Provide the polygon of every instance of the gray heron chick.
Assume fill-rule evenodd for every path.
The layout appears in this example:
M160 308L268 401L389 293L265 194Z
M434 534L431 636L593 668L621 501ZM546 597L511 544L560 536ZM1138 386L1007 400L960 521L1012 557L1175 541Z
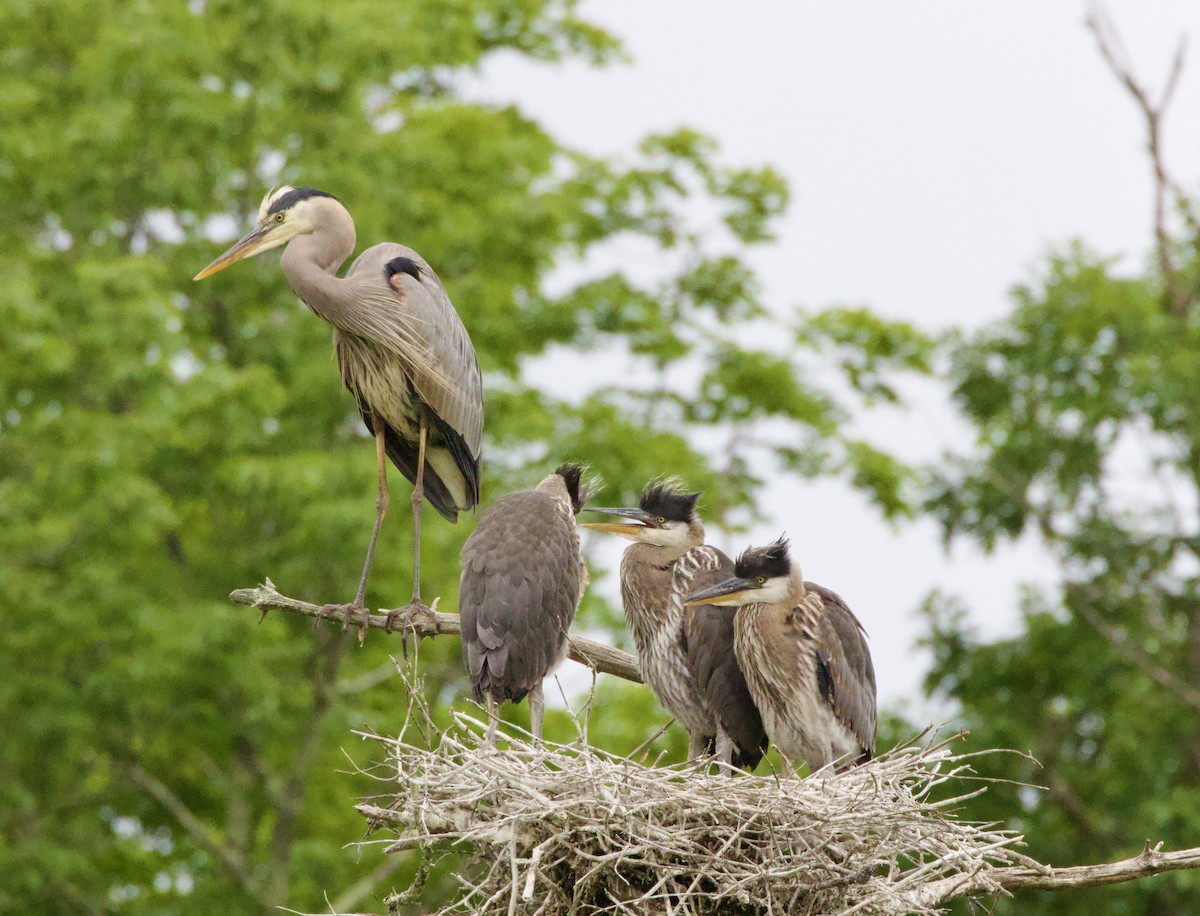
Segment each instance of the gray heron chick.
M528 694L534 739L541 741L544 710L542 682L561 662L566 655L568 634L587 582L575 517L588 496L580 464L564 464L532 489L502 496L487 510L462 548L459 609L463 655L476 699L486 699L489 717L487 745L495 746L499 704L506 700L517 704Z
M425 498L450 522L479 502L480 456L483 421L482 383L474 348L436 273L414 250L395 243L382 243L364 250L342 278L336 273L355 247L356 235L352 216L338 199L317 189L284 187L268 192L260 205L256 227L194 277L202 280L235 262L287 244L279 263L293 291L320 317L333 326L333 339L344 385L351 391L366 427L375 436L379 487L375 522L354 604L340 606L348 622L353 613L362 613L361 642L369 622L363 601L379 530L388 506L385 456L415 485L412 497L414 552L412 608L420 607L420 509Z
M782 537L766 547L746 549L738 558L731 578L688 596L687 605L713 604L737 608L734 624L734 649L770 737L783 756L796 763L807 763L811 771L832 765L840 772L873 757L876 728L876 680L863 626L841 598L830 590L803 580L799 565L790 559L788 542Z
M638 508L604 508L587 510L619 517L621 522L589 523L581 527L615 533L634 541L623 553L620 571L621 594L627 622L636 646L642 675L660 704L683 726L689 737L689 758L698 759L714 745L719 761L753 771L768 745L762 721L733 652L733 609L716 606L683 607L688 594L729 578L734 564L721 550L705 545L705 531L695 508L700 493L686 493L673 484L659 482L645 487Z

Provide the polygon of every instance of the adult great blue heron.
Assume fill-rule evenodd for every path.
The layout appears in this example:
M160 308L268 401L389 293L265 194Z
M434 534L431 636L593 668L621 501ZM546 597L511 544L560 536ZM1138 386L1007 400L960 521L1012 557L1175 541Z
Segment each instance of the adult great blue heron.
M414 571L411 609L420 605L420 511L424 497L448 520L455 523L458 511L473 508L479 501L481 440L483 421L482 384L474 348L437 275L415 251L395 243L382 243L364 250L342 278L336 273L356 244L354 221L340 201L319 189L283 187L268 193L261 202L256 228L196 275L199 281L238 261L290 242L279 263L294 292L319 316L331 324L342 377L376 443L379 491L376 517L354 604L340 606L348 623L351 613L362 613L361 642L369 622L363 601L379 530L388 505L385 455L413 483Z
M706 753L713 742L719 761L753 770L768 745L762 721L733 652L733 610L715 606L683 607L687 594L730 577L734 564L723 552L704 544L704 529L695 507L700 493L686 493L670 482L645 487L638 508L602 508L587 510L620 517L621 522L585 524L581 527L616 533L633 541L621 558L620 580L624 612L638 652L639 664L646 683L664 708L681 723L689 737L689 757L695 759Z
M588 579L574 518L588 496L580 465L564 464L532 489L502 496L488 509L461 550L460 614L463 655L477 700L486 697L489 717L487 743L494 746L499 706L505 699L518 704L528 693L534 739L541 740L544 705L541 681L563 661L568 633Z
M687 605L713 604L737 607L734 625L734 649L770 737L786 759L807 763L812 771L834 764L839 772L873 757L876 727L876 681L862 625L840 597L828 589L803 580L799 566L790 559L787 540L781 538L768 546L744 550L735 564L733 577L687 596Z

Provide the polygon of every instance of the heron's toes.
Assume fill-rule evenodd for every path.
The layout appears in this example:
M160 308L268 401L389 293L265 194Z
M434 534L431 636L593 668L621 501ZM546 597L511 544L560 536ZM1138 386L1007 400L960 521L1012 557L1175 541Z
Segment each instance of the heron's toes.
M351 622L357 620L360 628L359 637L360 645L364 640L369 625L370 611L365 607L356 603L349 603L345 604L327 604L322 607L323 616L331 616L340 615L342 622L343 633L350 628Z
M424 631L431 629L436 630L436 620L435 611L430 607L419 601L413 601L408 605L390 610L386 612L385 631L393 633L398 623L404 632L412 630L419 636Z

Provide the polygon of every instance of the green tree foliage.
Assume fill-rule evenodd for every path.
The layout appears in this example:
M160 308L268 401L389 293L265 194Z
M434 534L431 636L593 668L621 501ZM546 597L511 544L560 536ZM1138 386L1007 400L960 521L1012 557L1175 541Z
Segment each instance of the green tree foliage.
M889 399L876 377L885 366L923 369L929 341L860 312L800 317L782 334L739 252L768 240L788 190L774 171L721 166L711 141L684 129L651 138L619 164L571 152L515 108L467 103L455 94L457 77L499 51L550 63L572 56L602 64L618 52L615 39L576 17L571 0L383 0L150 3L127 0L14 0L0 9L0 564L5 630L0 659L0 912L251 913L282 903L302 909L351 906L405 879L345 846L362 834L352 803L373 785L346 772L364 760L350 730L396 727L406 700L387 677L398 642L376 636L360 651L350 635L270 619L261 626L225 596L270 574L285 592L320 603L351 598L374 508L373 454L334 366L328 329L293 298L271 257L239 265L198 287L190 279L253 214L265 187L279 181L325 188L347 201L363 244L402 239L435 264L475 341L486 378L485 499L532 482L562 458L586 459L609 484L605 500L628 500L648 477L672 471L705 490L708 517L732 523L751 517L760 473L774 461L806 474L849 472L890 512L903 511L902 467L839 429L855 398ZM550 270L566 258L582 264L613 239L636 240L664 269L650 281L616 268L548 293ZM454 608L458 549L472 525L428 520L423 551L425 591ZM385 524L367 601L378 607L405 600L410 534L401 510ZM622 749L644 741L663 720L643 692L631 703L618 685L602 689L634 716L592 732ZM422 646L423 667L440 716L463 689L456 642ZM530 383L538 359L592 372L618 357L628 369L580 395ZM852 372L848 398L814 384L808 366L831 355ZM590 596L580 615L586 627L612 627L618 617Z
M960 607L940 596L926 607L935 662L926 682L930 691L957 702L975 745L1028 750L1042 765L1017 757L986 758L981 764L991 775L1047 787L1044 793L999 783L968 807L968 816L1009 822L1027 833L1034 857L1057 864L1087 863L1137 854L1148 837L1174 847L1195 846L1200 810L1200 445L1200 324L1194 299L1181 310L1158 275L1121 278L1104 259L1077 247L1050 258L1041 275L1014 291L1015 309L1009 317L958 343L953 352L952 377L956 401L977 432L978 447L973 455L955 458L936 477L930 508L950 538L969 537L988 547L1028 532L1038 537L1062 568L1063 584L1056 591L1025 590L1020 631L1015 637L985 644L966 624ZM997 912L1189 912L1200 898L1200 876L1185 872L1168 878L1058 896L1025 895L997 905ZM1176 278L1186 285L1191 265Z

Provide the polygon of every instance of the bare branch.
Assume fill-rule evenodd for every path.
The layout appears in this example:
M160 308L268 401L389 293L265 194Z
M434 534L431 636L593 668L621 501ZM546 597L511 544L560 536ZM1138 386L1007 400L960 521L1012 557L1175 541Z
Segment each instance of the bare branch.
M384 861L377 867L354 883L335 899L332 904L333 910L338 913L354 908L383 882L392 876L406 861L403 857L393 856Z
M642 683L636 658L628 653L580 636L570 636L568 642L568 657L601 673L611 674L636 683ZM343 624L342 612L281 595L268 578L265 583L253 589L237 589L228 596L235 603L258 608L263 612L278 610ZM412 633L421 638L460 634L459 615L440 612L426 608L413 615L404 626L394 630L397 635ZM386 630L386 614L369 614L369 628Z
M1132 643L1128 637L1116 628L1106 623L1084 602L1077 602L1075 608L1082 618L1094 628L1112 647L1117 654L1140 670L1149 678L1176 696L1180 700L1200 712L1200 691L1156 663L1149 655Z
M312 699L305 732L293 757L290 770L284 783L284 790L277 801L276 820L270 841L266 884L269 899L280 900L285 898L289 879L290 860L307 780L320 750L320 742L327 714L333 702L337 675L345 640L319 633L310 659L311 669Z
M135 762L129 766L129 773L134 782L163 806L198 845L204 849L237 881L239 885L261 903L266 905L257 892L247 861L219 842L211 835L207 826L171 789Z
M1154 229L1159 266L1173 314L1180 318L1186 318L1190 303L1184 277L1176 270L1171 250L1172 240L1167 227L1167 200L1170 195L1173 204L1184 212L1190 223L1195 222L1188 199L1167 172L1162 145L1163 118L1176 90L1184 65L1187 41L1181 40L1175 54L1163 89L1157 102L1152 99L1149 91L1136 78L1129 55L1111 18L1100 2L1094 2L1084 22L1095 37L1099 51L1111 70L1135 101L1146 123L1147 145L1153 169L1155 189Z
M353 678L339 681L336 687L338 694L344 696L356 695L371 690L396 676L396 664L390 660L388 662Z
M908 913L910 907L933 907L995 887L1008 891L1024 889L1057 890L1099 886L1136 880L1171 871L1200 868L1200 847L1170 852L1160 852L1161 843L1152 848L1148 844L1138 856L1111 863L1060 868L1004 867L987 870L971 876L956 875L927 885L896 903L891 912Z

